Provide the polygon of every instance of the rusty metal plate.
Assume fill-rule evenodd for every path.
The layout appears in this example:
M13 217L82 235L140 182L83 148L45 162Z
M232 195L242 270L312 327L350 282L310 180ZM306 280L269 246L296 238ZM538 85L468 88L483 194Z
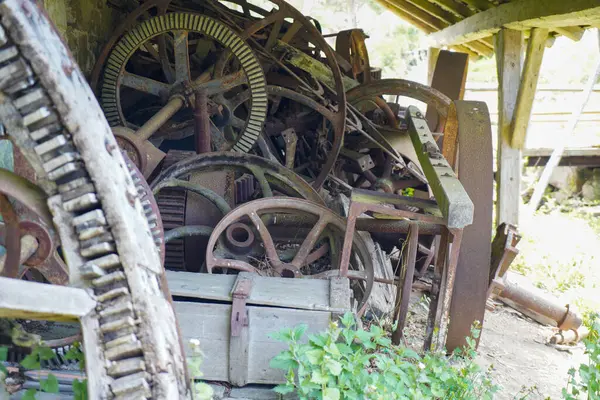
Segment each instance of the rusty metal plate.
M490 271L493 204L493 157L491 125L487 106L484 102L464 101L455 101L458 124L458 177L474 204L473 224L464 228L461 251L459 256L455 283L450 310L450 314L446 345L448 351L467 344L465 338L470 335L470 329L474 321L483 322Z

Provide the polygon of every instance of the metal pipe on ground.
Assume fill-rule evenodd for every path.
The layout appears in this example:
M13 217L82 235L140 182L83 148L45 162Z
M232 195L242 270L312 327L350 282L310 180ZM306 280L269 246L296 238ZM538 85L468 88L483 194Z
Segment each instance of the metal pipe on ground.
M514 279L510 279L511 274L507 274L504 284L504 288L500 294L499 299L508 305L524 313L542 324L547 324L552 321L559 329L564 330L578 329L582 324L582 320L580 316L569 308L569 305L564 305L557 299L535 288L530 289L519 283Z

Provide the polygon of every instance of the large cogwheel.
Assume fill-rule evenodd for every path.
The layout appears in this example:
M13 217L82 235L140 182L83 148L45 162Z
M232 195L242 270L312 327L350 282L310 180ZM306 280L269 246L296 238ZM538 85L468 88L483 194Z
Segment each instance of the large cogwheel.
M186 101L173 112L158 133L163 138L179 138L193 133L193 111L184 105L190 105L189 97L200 89L206 90L210 102L217 111L221 125L229 125L234 151L249 152L260 134L266 115L267 105L266 81L261 65L251 49L238 34L221 22L203 15L187 13L169 13L146 20L123 36L112 50L105 67L101 89L101 102L110 126L122 125L135 128L146 123L175 97L181 97ZM234 116L228 102L245 89L250 91L250 104L243 114ZM227 63L227 75L215 77L215 65L223 61L223 55Z
M97 306L81 320L88 381L88 399L130 398L183 399L190 397L186 376L185 361L178 336L176 320L165 285L163 269L139 198L122 155L98 104L84 78L46 16L33 1L5 0L0 5L0 119L9 136L35 170L38 184L48 196L48 203L56 230L59 234L64 258L69 268L70 284L86 290Z

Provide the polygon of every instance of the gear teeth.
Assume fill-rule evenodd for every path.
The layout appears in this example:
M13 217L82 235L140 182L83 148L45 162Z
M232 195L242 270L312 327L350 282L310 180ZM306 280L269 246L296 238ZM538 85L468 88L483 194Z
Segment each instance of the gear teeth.
M78 235L78 239L81 241L89 240L90 239L104 234L108 232L107 228L104 226L95 226L81 231Z
M135 320L131 317L127 317L113 321L100 325L101 332L105 334L111 332L115 332L123 329L132 328L135 326Z
M8 64L0 69L0 90L4 90L10 88L14 85L19 84L20 81L30 78L33 74L30 68L25 63L22 59L18 59L17 61L12 63Z
M114 379L110 384L112 395L107 398L137 399L150 397L151 376L145 372L146 368L142 343L135 332L137 322L125 272L117 255L115 242L100 203L95 187L67 128L63 124L48 93L35 76L27 61L20 53L20 48L11 41L4 28L0 24L0 90L12 107L10 111L20 118L19 124L28 130L28 139L34 142L32 148L39 157L48 180L55 184L64 210L77 236L80 256L88 261L78 267L80 274L93 289L97 303L96 310L101 322L98 337L104 347L103 352L106 362L106 373ZM143 177L132 177L133 181L141 186ZM50 364L58 364L58 361L50 360ZM142 196L152 196L144 191ZM154 220L158 219L145 211Z
M101 318L107 318L112 317L116 315L128 313L131 314L133 313L133 306L130 298L125 300L117 302L106 308L102 310L99 314Z
M104 270L93 264L84 264L80 269L81 276L85 279L93 279L102 277L106 275L106 273Z
M63 146L67 143L67 138L62 135L58 135L47 141L40 144L34 148L36 152L40 156L49 152L57 149ZM33 115L32 119L40 116L44 114L42 113L35 112L29 115Z
M144 359L140 357L135 357L115 362L111 362L107 370L109 375L114 378L117 378L125 375L129 375L137 372L141 372L146 370Z
M18 110L22 113L29 113L40 107L48 105L49 100L44 93L42 89L38 88L18 98L14 103Z
M92 286L97 288L107 286L119 282L127 280L125 274L121 271L116 271L98 278L92 281Z
M89 184L91 185L89 178L85 177L80 177L67 182L60 185L58 185L58 189L59 193L63 194L63 196L67 193L80 187L84 185Z
M5 30L0 25L0 46L3 46L7 44L8 39L6 35Z
M87 210L94 206L99 204L98 198L95 193L88 193L74 199L68 201L64 203L64 209L71 212Z
M148 398L151 394L149 385L148 385L145 372L139 372L134 374L122 377L115 380L110 384L112 391L117 397L127 395L127 398Z
M15 46L11 46L0 50L0 64L2 64L12 59L16 58L19 54L18 50Z
M78 162L70 162L60 167L55 170L48 173L48 177L52 180L57 180L63 178L68 175L75 172L79 171L82 165Z
M80 254L84 257L89 258L108 253L115 251L115 247L113 243L103 242L104 243L99 243L86 248L80 249Z
M88 212L73 219L73 225L77 228L83 226L87 224L94 223L94 226L106 225L106 220L104 214L101 210L97 209Z
M47 107L42 107L28 114L23 117L23 122L25 126L30 127L35 124L39 123L40 121L47 120L54 120L50 122L56 122L56 117L54 113ZM36 147L36 151L39 155L44 153L39 152Z
M97 295L97 300L101 303L102 303L113 300L119 297L124 296L128 296L129 292L127 288L120 287L122 288L119 288L113 289L105 293L98 296Z
M102 257L98 258L97 259L88 261L87 263L92 263L98 266L103 269L107 270L109 269L119 267L120 263L119 257L115 254L109 254Z
M136 356L140 356L142 353L142 345L140 341L136 337L134 334L129 334L125 336L129 339L128 342L113 346L109 346L110 342L105 345L107 349L105 353L106 358L111 361L116 361ZM115 340L120 340L120 338Z
M79 154L72 152L67 152L69 153L64 153L44 163L43 167L46 172L49 173L66 164L71 163L80 159Z

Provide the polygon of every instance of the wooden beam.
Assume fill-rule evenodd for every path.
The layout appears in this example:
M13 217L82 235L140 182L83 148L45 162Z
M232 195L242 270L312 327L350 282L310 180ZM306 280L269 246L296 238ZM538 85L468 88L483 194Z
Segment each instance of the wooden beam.
M523 32L507 29L501 29L496 36L496 53L498 80L498 135L497 158L497 185L496 224L498 225L504 222L517 225L520 205L521 157L521 151L510 147L507 140L510 136L510 128L514 113L520 84L523 38Z
M578 26L572 26L570 27L562 27L553 29L556 33L560 34L574 41L579 41L582 37L585 31L586 30Z
M453 0L430 0L431 2L436 4L442 8L454 14L462 19L471 16L475 14L475 12L466 6L461 3L457 2Z
M444 13L440 8L430 4L426 6L428 2L423 0L393 0L385 0L390 7L395 8L426 25L430 27L429 31L439 31L451 26L451 23L445 21L443 17L438 16L437 13L442 12L444 16L452 20L448 13ZM481 55L488 56L492 54L493 50L489 46L489 44L480 43L479 41L473 41L464 45L474 52ZM422 8L421 8L414 4L420 4Z
M528 43L525 62L520 83L515 112L514 118L511 124L511 129L509 141L511 147L522 149L524 146L532 108L536 92L540 69L549 32L548 28L532 28Z
M443 157L427 125L427 121L418 109L413 106L409 106L406 113L408 117L409 135L415 149L424 173L444 218L447 220L448 229L459 228L464 228L472 223L474 210L473 203L455 174L453 169Z
M0 277L0 318L32 319L58 321L77 321L94 309L96 303L86 290L70 287L60 286Z
M546 0L542 2L538 0L522 0L503 4L476 14L458 23L429 36L432 42L437 46L461 44L486 37L498 31L503 27L513 29L527 29L533 27L558 28L568 26L588 25L598 21L600 17L600 3L596 0Z

